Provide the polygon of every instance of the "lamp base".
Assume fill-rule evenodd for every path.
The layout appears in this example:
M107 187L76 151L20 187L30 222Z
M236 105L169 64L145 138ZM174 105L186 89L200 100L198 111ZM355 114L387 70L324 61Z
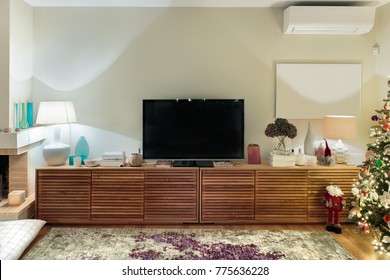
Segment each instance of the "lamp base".
M346 163L346 153L348 149L348 147L344 145L340 139L339 139L335 145L332 148L335 154L336 162L340 164L345 163Z
M66 144L56 142L58 143L52 143L43 147L43 156L46 162L49 166L53 166L64 165L70 153L70 146Z

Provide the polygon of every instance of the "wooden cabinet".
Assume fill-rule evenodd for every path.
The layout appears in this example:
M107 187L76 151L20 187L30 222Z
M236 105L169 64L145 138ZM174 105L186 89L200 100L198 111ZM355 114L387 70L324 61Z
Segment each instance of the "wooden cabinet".
M236 222L254 222L254 188L255 180L254 171L250 170L237 170L231 169L227 170L215 169L201 169L201 222L223 222L227 223Z
M90 189L91 171L87 170L66 170L68 171L52 169L53 170L43 170L36 173L36 214L37 218L47 221L49 223L82 223L90 221L90 197L91 193Z
M307 203L308 195L308 186L307 173L305 170L289 169L276 169L271 170L271 169L256 171L256 192L255 196L256 214L256 221L262 223L273 222L282 223L307 221L308 213L308 207Z
M131 224L154 223L198 223L198 177L199 169L195 168L171 169L167 170L154 168L83 168L49 167L36 170L36 214L37 218L45 220L50 223L91 224Z
M194 168L190 168L188 169L148 170L145 171L145 193L144 220L147 222L163 222L167 223L178 222L198 222L198 186L197 182L198 174L198 169Z
M331 185L336 185L340 187L344 194L344 198L348 206L341 212L340 217L340 221L344 222L348 221L348 208L352 200L353 196L351 192L352 186L355 181L358 177L358 169L331 169L325 169L317 170L313 169L308 171L309 186L308 199L308 218L309 222L321 222L326 221L327 217L327 211L324 206L320 201L320 197L324 194L326 186Z
M168 224L179 223L265 223L326 223L327 211L319 201L325 190L326 186L333 184L338 186L343 190L346 201L350 203L352 185L358 176L359 168L340 165L333 167L308 167L275 168L265 165L255 165L239 164L232 168L157 168L153 167L127 168L80 168L52 167L36 169L36 217L50 223L131 224L162 223ZM342 222L347 221L348 210L346 209L339 215Z
M101 170L92 170L91 201L91 221L97 222L114 223L120 223L143 222L144 194L144 172L137 170L110 170L105 169Z
M344 197L348 206L352 197L351 191L353 183L357 179L359 170L357 167L347 166L336 166L334 167L308 167L286 168L268 168L256 171L256 222L261 223L326 223L327 219L327 211L320 199L325 192L328 185L338 185L344 193ZM348 209L345 209L340 215L340 222L347 222Z

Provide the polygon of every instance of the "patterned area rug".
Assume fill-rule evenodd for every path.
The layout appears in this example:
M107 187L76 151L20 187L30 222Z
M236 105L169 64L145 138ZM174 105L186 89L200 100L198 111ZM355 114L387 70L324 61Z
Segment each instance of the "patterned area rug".
M300 231L286 230L282 231L270 230L173 230L151 229L110 228L53 228L24 255L23 259L54 260L127 260L131 259L150 260L277 260L281 259L294 260L349 260L354 258L328 233L320 231Z

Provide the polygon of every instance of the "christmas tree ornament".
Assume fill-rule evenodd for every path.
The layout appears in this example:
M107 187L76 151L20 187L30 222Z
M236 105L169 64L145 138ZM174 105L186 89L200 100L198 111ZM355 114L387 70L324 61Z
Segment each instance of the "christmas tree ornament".
M374 152L372 150L368 150L365 154L366 161L373 161L375 159L374 156ZM368 169L368 166L367 167Z
M366 233L369 233L370 231L370 229L366 221L362 221L364 222L361 222L359 226L362 231Z
M361 216L361 212L359 207L354 207L349 211L349 215L348 215L350 219L356 216L358 218L362 217Z
M378 160L375 160L375 166L380 168L384 166L385 164L386 163L382 160L380 159L376 159Z
M384 149L384 154L386 155L390 155L390 144L389 144L385 146Z
M383 160L377 159L379 160L375 160L375 166L376 166L380 168L384 166L385 164Z
M370 128L370 134L369 135L371 138L376 136L376 129L374 128Z
M354 187L355 188L351 188L353 189L351 190L353 195L355 196L359 194L359 192L360 192L358 188ZM356 203L355 204L356 206Z
M377 115L373 115L371 118L372 121L378 121L378 116Z
M384 119L382 123L383 130L384 128L387 132L388 131L390 130L390 123L388 119Z
M367 166L360 170L360 175L364 177L368 177L370 174L369 167Z
M378 193L376 193L375 191L370 193L370 198L375 201L377 201L379 197Z
M390 207L390 193L385 191L384 193L383 191L383 195L379 196L379 198L380 202L383 207L388 208Z

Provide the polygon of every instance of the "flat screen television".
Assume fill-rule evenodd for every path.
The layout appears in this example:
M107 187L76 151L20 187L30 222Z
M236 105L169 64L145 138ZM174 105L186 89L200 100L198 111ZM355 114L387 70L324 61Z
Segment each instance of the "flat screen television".
M147 99L143 101L143 156L145 159L186 160L191 160L198 161L242 159L244 158L244 99Z

